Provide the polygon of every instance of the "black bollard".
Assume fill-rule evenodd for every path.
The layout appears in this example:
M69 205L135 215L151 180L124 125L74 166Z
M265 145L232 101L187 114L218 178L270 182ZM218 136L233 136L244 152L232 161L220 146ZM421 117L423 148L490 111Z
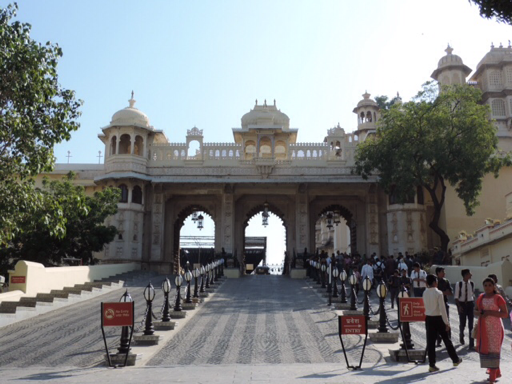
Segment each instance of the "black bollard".
M118 349L118 353L127 354L130 350L131 348L129 347L130 343L130 336L129 327L125 326L122 327L122 328L120 340L120 345ZM119 301L122 302L132 302L133 300L127 290L126 290L122 297L121 297Z
M345 282L347 278L347 274L345 270L343 269L340 274L341 285L340 288L341 298L341 302L342 304L346 304L347 302L346 295L346 291Z
M350 310L357 310L356 299L356 291L355 287L358 282L356 277L353 273L349 278L349 282L351 286L351 291L352 289L351 295Z
M143 294L147 304L146 313L145 326L144 335L154 335L154 328L152 318L152 303L154 299L156 293L154 288L150 282L146 287Z
M205 292L205 286L204 282L205 278L205 270L204 266L201 266L200 272L201 278L201 282L200 291L198 292L203 293Z
M198 268L197 268L192 271L192 272L194 279L194 291L193 296L194 298L198 298L199 297L198 290L198 277L200 276L200 272Z
M178 312L182 311L181 298L181 287L183 280L182 276L178 274L175 279L176 291L176 300L174 308L174 311Z
M332 275L333 279L332 278L333 284L333 293L332 297L334 298L338 298L337 279L339 275L339 271L337 266L334 266L332 271Z
M186 296L185 303L189 304L192 303L191 294L191 287L192 273L189 271L188 270L185 274L185 279L187 283L187 291Z
M378 333L387 333L389 332L387 326L387 317L384 305L384 303L387 293L387 288L383 281L381 281L377 287L377 294L380 300L379 311L379 322Z
M168 322L171 320L169 308L169 295L171 288L171 284L168 278L166 278L162 284L162 289L164 293L164 307L162 317L162 321L164 322Z
M322 264L321 267L321 288L326 288L326 281L325 277L326 273L326 268L327 268L325 264Z
M363 313L365 317L369 318L369 307L370 309L369 302L369 294L371 290L372 286L371 281L367 275L363 281L364 299Z

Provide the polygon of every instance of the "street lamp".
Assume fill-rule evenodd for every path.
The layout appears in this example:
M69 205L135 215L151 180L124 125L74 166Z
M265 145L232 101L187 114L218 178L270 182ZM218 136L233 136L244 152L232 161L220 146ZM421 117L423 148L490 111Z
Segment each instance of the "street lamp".
M333 284L333 298L337 298L338 297L337 280L337 279L339 275L339 271L337 266L334 266L333 270L332 268Z
M200 270L201 280L200 293L204 293L205 292L204 279L205 271L205 267L203 266L201 266Z
M321 279L322 283L321 288L326 288L325 281L325 273L327 268L325 264L322 264L321 267Z
M204 221L204 217L201 213L197 218L197 227L200 231L201 230L205 227L203 225Z
M357 310L356 301L356 291L355 287L358 282L357 281L357 277L352 273L350 277L349 278L349 282L351 286L352 291L351 293L351 297L350 310Z
M264 209L262 215L262 225L265 227L269 226L268 225L269 213L268 208L268 204L266 201L264 204Z
M369 315L369 293L371 289L372 285L370 278L367 275L363 281L364 298L364 302L363 313L368 319Z
M341 286L340 285L341 298L341 302L342 304L346 304L347 302L346 295L346 291L345 282L347 279L347 274L345 270L343 268L340 274Z
M123 326L122 329L120 340L120 345L118 349L118 353L122 354L126 354L131 350L130 346L129 327L127 326ZM133 300L127 290L126 290L124 294L122 296L119 301L122 302L132 302Z
M387 294L387 288L385 284L381 281L377 287L377 294L380 300L379 311L379 323L378 332L381 333L387 333L388 331L386 323L387 322L387 318L384 306L384 302Z
M198 292L198 277L200 276L200 272L198 268L197 268L192 271L192 274L194 278L195 283L194 284L194 291L193 296L194 298L198 298L199 297Z
M174 308L174 311L178 312L182 311L181 298L181 286L183 281L183 277L179 274L178 274L175 279L176 291L177 291L176 296L176 300Z
M144 335L154 335L154 328L152 320L152 303L154 299L156 293L154 288L150 282L144 290L143 294L147 304L146 313L145 326Z
M189 304L192 303L191 296L191 291L190 287L192 278L193 277L191 272L189 271L188 270L185 274L185 279L187 283L187 292L186 296L185 303Z
M330 295L332 292L332 261L327 268L327 293Z
M171 320L169 308L169 294L171 290L171 285L170 281L166 276L166 278L162 284L162 290L164 293L164 308L162 317L162 321L164 322L168 322Z
M331 230L333 227L332 220L333 222L333 216L332 212L328 212L326 216L327 225L326 225L329 230Z

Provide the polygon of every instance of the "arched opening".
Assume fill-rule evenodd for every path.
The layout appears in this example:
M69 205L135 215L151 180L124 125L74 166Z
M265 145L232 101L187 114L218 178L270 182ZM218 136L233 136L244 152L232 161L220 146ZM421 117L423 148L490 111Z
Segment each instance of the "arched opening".
M346 208L340 205L330 205L321 210L315 223L314 233L315 249L317 253L323 253L331 256L340 254L349 255L357 253L357 241L355 223L352 219L352 213Z
M200 154L200 143L196 140L194 140L189 142L188 151L188 159L190 159L199 158Z
M256 149L255 142L251 140L250 140L245 143L245 158L246 160L250 160L253 159L256 152Z
M134 154L135 155L142 156L143 154L143 139L141 136L137 135L135 139Z
M257 267L265 267L269 274L282 275L287 273L287 269L286 265L290 255L286 255L286 226L281 212L275 207L266 203L252 209L247 215L247 219L244 223L244 249L243 260L247 274L258 273L261 269L256 270Z
M135 186L132 191L132 203L138 204L142 204L142 190L140 186Z
M119 148L119 154L129 154L130 152L131 145L130 141L130 137L128 134L124 134L120 137Z
M117 187L121 190L121 194L120 203L127 203L128 201L128 189L126 185L124 184L122 184Z
M115 136L113 136L111 140L110 150L110 154L113 155L117 154L116 153L117 137Z
M266 158L272 157L272 144L271 139L267 137L264 137L260 139L259 146L259 157Z
M175 260L174 271L178 271L178 261L180 268L199 268L212 261L215 257L214 243L215 235L215 224L210 213L203 207L199 205L190 205L179 213L174 226L175 233L174 240L175 238L174 250Z

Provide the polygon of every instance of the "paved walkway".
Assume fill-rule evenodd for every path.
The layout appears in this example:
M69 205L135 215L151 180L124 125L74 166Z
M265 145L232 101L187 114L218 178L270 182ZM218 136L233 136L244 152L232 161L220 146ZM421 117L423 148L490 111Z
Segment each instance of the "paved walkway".
M277 276L248 276L241 279L227 280L207 302L176 330L165 344L152 349L151 358L146 360L145 366L111 369L101 366L104 352L99 325L99 301L119 300L119 291L50 313L0 329L0 375L2 382L29 383L36 381L48 381L60 383L93 383L104 382L149 383L292 383L407 383L428 381L432 383L485 383L486 374L479 368L478 355L457 344L457 348L464 361L460 368L453 368L443 348L439 353L441 373L427 374L427 365L402 364L392 363L388 357L387 346L368 344L365 354L362 371L347 371L337 331L337 313L329 308L316 285L304 280L294 280ZM357 336L348 336L345 340L351 362L355 363L361 354L361 339ZM511 338L508 330L502 354L502 372L512 372ZM142 292L146 282L130 290L136 301L137 318L141 318L144 311ZM425 337L422 323L412 326L413 340L417 342ZM109 336L109 345L117 347L119 332L112 331ZM512 383L511 378L501 379L501 383ZM452 320L455 329L459 321Z

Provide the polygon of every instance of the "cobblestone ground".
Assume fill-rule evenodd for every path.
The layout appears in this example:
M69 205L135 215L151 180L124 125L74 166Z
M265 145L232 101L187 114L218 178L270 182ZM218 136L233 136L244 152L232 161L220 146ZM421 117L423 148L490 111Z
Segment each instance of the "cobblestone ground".
M173 338L148 362L147 366L175 366L225 364L313 364L326 363L345 365L338 334L337 313L329 308L317 285L308 280L295 280L278 276L248 276L240 279L228 279L183 327L178 328ZM103 364L104 347L100 329L100 301L118 301L122 291L114 292L24 321L0 329L0 367L91 367ZM363 362L366 367L385 364L390 361L386 346L376 346L368 343ZM358 363L362 348L362 339L358 336L347 336L344 340L351 364ZM128 289L136 301L136 319L141 319L145 309L142 293L147 281L135 285ZM478 354L474 352L467 352L467 346L458 345L458 319L452 318L455 345L460 355L467 361L474 361L477 368ZM412 327L413 340L418 346L422 346L425 335L423 324L415 323ZM501 359L512 362L510 330L507 330ZM107 329L109 346L117 346L119 342L119 329ZM154 313L159 312L162 298L158 291ZM438 354L439 360L448 357L443 347ZM153 279L154 287L160 287L161 279ZM377 309L377 301L373 291L372 306ZM397 317L389 308L388 312L391 320Z

